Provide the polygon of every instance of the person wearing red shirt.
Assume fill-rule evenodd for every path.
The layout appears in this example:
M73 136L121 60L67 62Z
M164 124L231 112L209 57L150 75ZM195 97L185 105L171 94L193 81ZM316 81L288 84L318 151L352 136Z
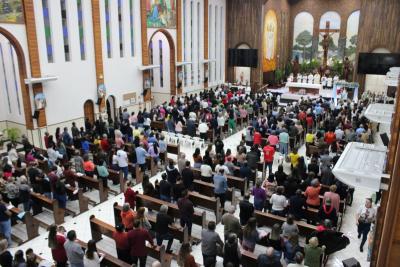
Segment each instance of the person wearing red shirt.
M253 144L256 145L261 145L261 143L262 137L260 133L256 130L254 133L253 138Z
M108 152L109 151L111 147L110 145L106 134L104 134L103 137L100 142L101 149L106 152Z
M233 94L230 90L227 94L227 97L229 101L233 96Z
M301 111L300 111L298 115L298 119L303 122L303 120L304 122L306 118L306 114L303 110Z
M306 120L307 127L307 131L311 129L312 129L313 125L313 119L311 115L307 115Z
M140 267L145 267L146 265L147 254L147 250L145 242L146 240L150 243L152 247L155 247L153 239L147 230L143 228L140 228L140 222L139 220L135 220L134 225L134 229L128 232L128 241L130 249L130 254L132 261L132 263L136 265L136 267L139 259L140 261Z
M125 188L124 197L125 198L124 203L129 203L130 207L135 207L136 194L135 192L131 187L133 186L131 182L132 181L128 181Z
M272 169L274 157L275 151L274 147L273 147L267 143L267 144L263 149L264 157L265 167L266 169L268 166L269 174L270 176L272 173Z
M130 264L132 264L130 256L130 251L128 239L128 233L124 231L125 229L123 225L124 224L119 224L116 226L116 230L113 234L113 238L115 242L116 246L117 254L118 259L119 259L126 262Z
M329 145L332 145L336 140L336 136L334 132L330 131L328 131L325 135L324 141Z
M48 244L51 250L53 260L56 262L56 266L67 266L67 262L68 260L66 252L64 246L65 241L66 243L66 239L63 232L64 228L62 227L57 227L57 225L53 224L49 227Z

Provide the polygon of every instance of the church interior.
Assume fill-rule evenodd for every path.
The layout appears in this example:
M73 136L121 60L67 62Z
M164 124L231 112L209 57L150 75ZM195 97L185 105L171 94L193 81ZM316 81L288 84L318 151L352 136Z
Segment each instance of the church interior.
M400 251L400 172L400 81L400 0L0 0L0 266L72 266L230 267L271 266L301 267L342 266L399 267Z

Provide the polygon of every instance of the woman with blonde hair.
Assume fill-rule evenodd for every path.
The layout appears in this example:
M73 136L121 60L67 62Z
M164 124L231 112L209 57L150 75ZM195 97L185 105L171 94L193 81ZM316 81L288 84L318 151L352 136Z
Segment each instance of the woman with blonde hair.
M146 219L145 213L145 209L144 207L140 207L137 211L137 215L136 220L139 220L140 224L140 228L143 228L149 231L150 231L151 227L151 225L147 218Z
M324 252L325 250L325 246L319 247L319 241L317 237L314 237L310 238L309 243L305 245L304 250L305 256L305 260L304 264L307 266L312 267L320 267L321 265L321 256Z

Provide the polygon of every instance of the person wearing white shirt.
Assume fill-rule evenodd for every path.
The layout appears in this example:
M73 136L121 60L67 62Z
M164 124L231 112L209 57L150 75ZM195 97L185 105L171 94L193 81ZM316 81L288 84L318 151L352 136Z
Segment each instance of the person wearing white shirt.
M198 129L200 134L200 138L204 139L206 142L207 138L207 132L209 129L209 128L206 122L202 121L201 121L198 127Z
M221 111L218 115L217 119L219 134L221 135L223 131L223 128L225 124L225 118L222 113Z
M229 175L230 173L229 168L225 165L223 165L223 163L221 164L217 164L215 168L215 172L218 173L219 173L219 170L222 169L224 170L224 174L225 174Z
M368 234L371 228L371 224L375 222L376 216L376 211L372 206L372 200L371 198L367 198L364 205L361 206L358 210L356 216L356 222L358 229L358 239L359 237L360 239L362 235L362 240L360 246L360 252L363 252L363 247L367 239Z
M124 173L124 178L127 179L128 177L128 158L127 154L123 149L119 149L116 154L117 157L116 158L119 169Z
M57 159L62 159L63 157L63 155L56 150L54 149L54 145L53 147L49 147L47 151L48 157L48 162L49 160L50 164L54 164Z
M208 108L208 104L207 100L204 100L200 103L202 104L202 108L204 109Z
M272 206L272 212L274 215L285 216L284 211L287 205L287 200L285 196L283 194L283 188L282 186L278 186L277 188L277 192L272 195L269 201Z
M211 182L212 181L213 173L211 166L210 166L207 164L202 164L200 168L201 176L202 180L209 182Z
M344 131L339 127L335 130L336 140L342 140L344 135Z
M85 253L84 262L84 266L87 267L100 267L100 264L104 257L104 254L101 254L97 252L96 246L96 242L93 240L89 240L88 245L88 247Z

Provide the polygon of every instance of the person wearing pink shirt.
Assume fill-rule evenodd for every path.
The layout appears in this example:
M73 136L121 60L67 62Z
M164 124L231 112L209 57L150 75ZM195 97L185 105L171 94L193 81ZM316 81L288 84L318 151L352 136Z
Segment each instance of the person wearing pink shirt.
M332 206L335 208L337 212L339 212L340 202L340 198L339 194L336 193L337 188L336 185L331 185L330 187L330 191L324 193L323 201L325 204L325 200L329 198L330 199L331 199Z
M270 134L268 138L268 140L269 144L275 148L276 150L276 145L278 144L279 140L278 136L277 136L274 134Z

